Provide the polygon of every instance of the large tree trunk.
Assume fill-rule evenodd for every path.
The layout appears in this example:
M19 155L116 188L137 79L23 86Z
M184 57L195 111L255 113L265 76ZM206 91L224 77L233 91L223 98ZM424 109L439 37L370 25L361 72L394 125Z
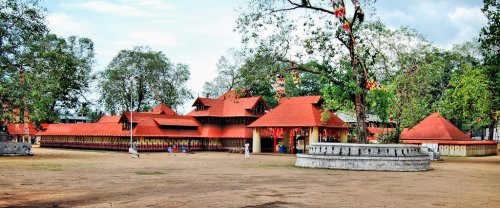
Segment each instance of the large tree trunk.
M365 110L365 102L366 104L364 91L366 79L363 73L359 71L355 57L354 38L351 33L349 47L352 69L359 88L363 90L359 93L355 93L355 105L356 117L357 129L358 141L361 143L367 143L366 132L366 126L365 117L366 119Z
M496 127L496 123L497 123L495 119L495 117L490 124L489 129L488 140L493 140L494 132L494 131Z

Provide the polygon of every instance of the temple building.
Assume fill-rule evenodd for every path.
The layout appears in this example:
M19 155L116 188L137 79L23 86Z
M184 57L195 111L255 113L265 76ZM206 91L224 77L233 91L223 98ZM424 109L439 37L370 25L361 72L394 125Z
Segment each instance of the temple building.
M230 91L217 99L199 98L193 103L194 110L187 115L179 115L163 103L158 105L149 112L125 112L118 116L104 116L95 123L50 124L45 126L43 130L37 134L41 139L40 146L45 147L59 147L120 150L127 150L130 146L131 139L138 144L139 151L164 151L170 146L177 149L202 150L227 150L233 148L242 148L245 142L251 142L252 134L251 129L247 129L246 126L260 117L269 109L262 97L239 97L234 91Z
M213 150L227 150L233 148L243 147L246 142L250 142L252 135L252 130L245 127L256 120L267 112L269 108L264 100L261 96L251 97L239 97L235 91L229 91L217 99L203 98L197 98L193 104L194 110L187 114L197 120L201 126L201 137L210 144L204 149Z
M472 156L495 155L497 154L497 141L479 141L470 139L466 134L456 127L445 118L438 113L433 113L412 128L404 129L400 137L400 141L403 143L423 145L421 144L438 144L438 149L440 154L446 156Z
M273 136L272 139L272 147L274 152L290 153L305 152L309 147L309 143L322 142L347 142L347 133L348 125L333 113L322 108L323 100L320 96L305 96L303 97L292 97L280 99L278 106L249 125L253 132L253 136L252 149L254 153L262 152L262 147L269 146L264 143L265 139L261 138L263 133L271 131Z

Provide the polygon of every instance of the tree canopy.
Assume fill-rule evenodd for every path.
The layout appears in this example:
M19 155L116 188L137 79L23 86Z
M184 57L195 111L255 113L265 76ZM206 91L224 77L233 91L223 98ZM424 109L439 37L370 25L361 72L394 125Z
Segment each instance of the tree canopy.
M133 106L134 111L146 111L158 103L164 103L174 108L180 105L186 100L193 97L186 85L190 75L189 68L186 64L177 64L173 63L161 52L153 51L146 47L136 47L132 50L121 50L113 59L106 69L100 73L100 83L101 101L104 105L105 109L112 114L117 114L130 109L131 95L133 98Z
M75 107L84 98L83 94L87 91L89 83L92 79L91 69L94 62L94 46L92 41L87 38L69 37L67 40L49 32L45 22L45 9L38 5L38 1L34 0L18 1L0 0L0 69L0 100L2 107L2 119L11 122L22 122L25 118L37 122L58 122L58 109Z

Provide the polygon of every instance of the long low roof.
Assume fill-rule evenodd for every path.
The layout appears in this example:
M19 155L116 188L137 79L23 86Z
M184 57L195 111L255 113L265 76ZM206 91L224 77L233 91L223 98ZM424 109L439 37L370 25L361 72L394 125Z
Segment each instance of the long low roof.
M409 144L414 144L431 143L443 145L496 145L497 143L497 141L490 141L482 140L484 141L474 140L463 141L459 140L404 140L401 142Z
M130 130L123 129L124 125L129 123L133 118L134 127L131 134L135 137L168 137L179 138L183 137L198 138L252 138L252 130L245 128L244 124L232 125L227 125L223 127L216 125L203 125L196 120L193 116L188 116L178 115L163 104L162 106L156 107L150 112L126 112L119 116L104 116L96 123L55 124L44 125L45 130L38 133L37 135L42 136L105 136L130 137Z

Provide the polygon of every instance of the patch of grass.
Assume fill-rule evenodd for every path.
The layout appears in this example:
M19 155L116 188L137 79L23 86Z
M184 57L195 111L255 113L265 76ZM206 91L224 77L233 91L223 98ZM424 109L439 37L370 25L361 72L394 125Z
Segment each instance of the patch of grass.
M68 169L77 168L90 167L91 165L92 164L80 163L29 163L31 164L26 164L26 167L30 169L39 170L58 171L63 171Z
M104 150L78 150L81 151L85 152L100 153L112 153L112 151Z
M246 164L245 166L249 168L297 168L294 163L260 163L256 164Z
M166 174L160 171L155 171L149 172L145 171L141 171L139 172L134 172L138 175L161 175Z
M28 168L36 170L41 170L58 171L63 171L64 169L64 165L57 163L32 163L27 165Z
M84 163L53 163L49 162L29 161L11 161L7 162L4 162L0 163L0 165L4 167L15 168L22 168L34 170L38 170L57 171L62 171L73 168L81 168L88 167L92 166L92 164Z

